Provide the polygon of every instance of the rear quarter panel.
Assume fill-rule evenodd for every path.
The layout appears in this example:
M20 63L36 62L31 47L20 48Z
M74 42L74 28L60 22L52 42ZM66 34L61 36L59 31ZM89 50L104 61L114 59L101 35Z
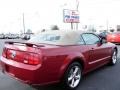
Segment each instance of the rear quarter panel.
M88 53L89 47L85 47L84 45L77 46L78 45L74 46L68 46L54 47L44 48L40 51L42 51L42 57L43 55L42 60L43 60L42 67L44 68L43 73L46 75L43 77L47 77L47 79L45 80L49 81L53 81L60 80L60 79L63 75L70 63L76 58L81 58L79 59L83 60L84 64L87 64L87 59L89 59L89 55Z

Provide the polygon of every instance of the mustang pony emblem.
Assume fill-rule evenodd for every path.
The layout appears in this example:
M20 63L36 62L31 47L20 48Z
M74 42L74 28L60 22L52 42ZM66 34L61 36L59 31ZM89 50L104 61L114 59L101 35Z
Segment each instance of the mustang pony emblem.
M16 55L16 51L11 51L11 56L13 59Z

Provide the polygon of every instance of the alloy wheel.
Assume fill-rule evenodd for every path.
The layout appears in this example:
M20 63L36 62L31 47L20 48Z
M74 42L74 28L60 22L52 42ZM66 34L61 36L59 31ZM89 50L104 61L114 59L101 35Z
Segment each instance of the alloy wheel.
M112 57L112 63L115 64L116 64L117 60L117 55L116 51L114 51Z
M79 66L73 66L70 70L69 74L68 75L68 85L72 88L73 88L77 87L81 79L81 70Z

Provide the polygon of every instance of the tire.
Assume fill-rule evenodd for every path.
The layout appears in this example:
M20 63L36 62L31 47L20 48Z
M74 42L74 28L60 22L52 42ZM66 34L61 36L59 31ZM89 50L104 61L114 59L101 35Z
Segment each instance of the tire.
M113 51L110 64L113 65L115 65L117 62L117 52L114 48L114 51Z
M79 86L82 76L82 69L80 63L76 62L74 62L70 64L65 73L64 77L62 81L63 88L68 89L66 90L71 90L75 89Z

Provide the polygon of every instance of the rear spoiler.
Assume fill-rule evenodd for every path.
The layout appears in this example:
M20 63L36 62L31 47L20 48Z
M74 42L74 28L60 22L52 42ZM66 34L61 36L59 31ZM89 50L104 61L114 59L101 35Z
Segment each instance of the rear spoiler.
M10 41L6 41L5 44L13 44L11 45L17 44L21 44L31 47L44 47L44 45L35 44L35 43L23 42L18 42Z

